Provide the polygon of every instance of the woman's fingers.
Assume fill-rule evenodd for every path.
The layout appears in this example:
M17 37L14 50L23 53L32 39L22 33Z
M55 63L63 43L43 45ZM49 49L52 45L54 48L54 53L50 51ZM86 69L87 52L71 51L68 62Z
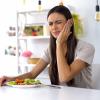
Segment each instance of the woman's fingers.
M73 19L71 19L73 18L69 19L65 25L65 29L64 32L66 37L68 38L69 36L72 32L70 30L73 24Z
M4 76L0 78L0 85L1 87L6 80L6 77Z
M73 19L72 18L68 20L68 24L70 28L71 28L71 27L73 24Z
M73 19L71 18L72 19L68 19L62 30L59 35L57 39L62 42L66 41L71 33L72 33L70 30L73 24Z

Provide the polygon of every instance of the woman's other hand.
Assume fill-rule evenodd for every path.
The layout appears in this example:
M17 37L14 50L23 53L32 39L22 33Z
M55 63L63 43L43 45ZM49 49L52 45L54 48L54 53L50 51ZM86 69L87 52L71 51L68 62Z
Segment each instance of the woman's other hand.
M13 78L5 76L2 76L0 79L0 86L4 85L4 83L13 79Z

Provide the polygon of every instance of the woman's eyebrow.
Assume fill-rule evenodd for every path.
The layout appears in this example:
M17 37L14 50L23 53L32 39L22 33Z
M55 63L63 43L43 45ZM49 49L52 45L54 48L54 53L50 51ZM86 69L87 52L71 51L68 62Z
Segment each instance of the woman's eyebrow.
M54 21L49 21L49 23L57 22L61 22L65 20L56 20Z

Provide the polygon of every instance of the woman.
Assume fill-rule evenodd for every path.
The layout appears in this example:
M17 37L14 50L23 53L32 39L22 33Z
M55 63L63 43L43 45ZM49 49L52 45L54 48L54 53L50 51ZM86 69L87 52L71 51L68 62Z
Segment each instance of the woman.
M47 66L49 63L49 74L51 82L51 84L60 85L65 85L78 87L87 88L91 88L91 68L90 66L92 62L94 55L94 51L95 51L94 47L90 44L83 41L79 40L75 37L74 24L72 16L69 10L69 9L64 6L56 6L50 10L48 14L47 19L49 24L50 36L50 45L46 51L45 50L44 54L36 65L36 67L32 69L33 70L29 72L15 77L11 77L3 76L0 80L0 85L3 85L4 81L9 81L14 80L17 78L21 79L30 78L36 78Z

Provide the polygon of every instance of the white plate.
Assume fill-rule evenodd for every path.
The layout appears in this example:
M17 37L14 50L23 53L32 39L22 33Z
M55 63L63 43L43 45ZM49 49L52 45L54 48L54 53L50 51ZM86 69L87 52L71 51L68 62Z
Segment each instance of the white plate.
M5 84L8 86L20 88L29 88L36 87L40 87L41 85L42 84L32 85L12 85L8 84L8 82Z

